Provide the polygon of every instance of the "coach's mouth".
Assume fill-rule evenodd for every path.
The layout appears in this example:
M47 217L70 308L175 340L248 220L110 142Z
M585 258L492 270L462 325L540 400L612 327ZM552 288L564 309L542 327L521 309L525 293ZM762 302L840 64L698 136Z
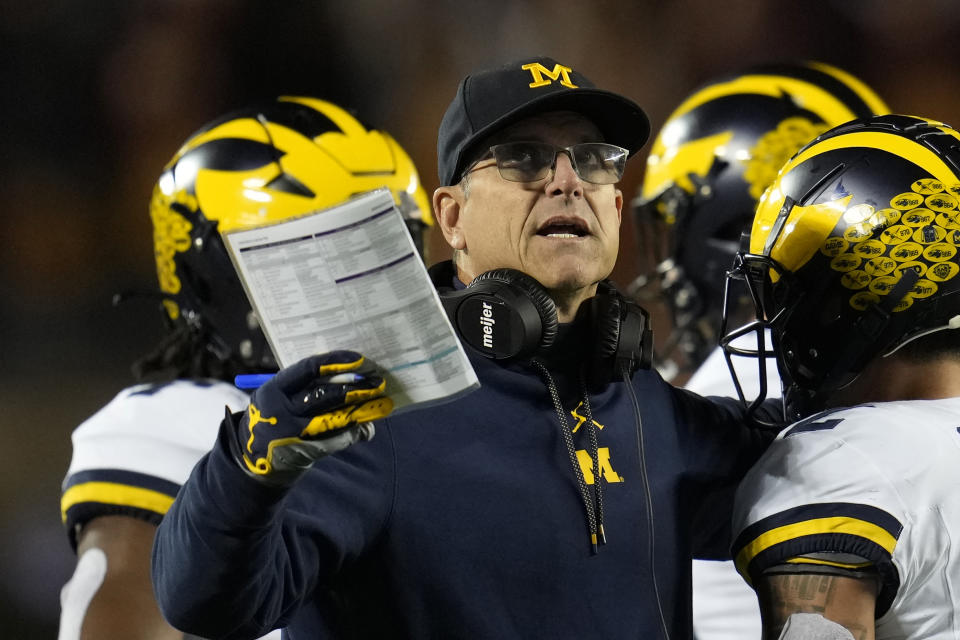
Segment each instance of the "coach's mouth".
M554 217L549 219L537 229L537 235L547 237L561 239L569 239L578 238L591 235L589 228L585 221L579 218L573 217Z

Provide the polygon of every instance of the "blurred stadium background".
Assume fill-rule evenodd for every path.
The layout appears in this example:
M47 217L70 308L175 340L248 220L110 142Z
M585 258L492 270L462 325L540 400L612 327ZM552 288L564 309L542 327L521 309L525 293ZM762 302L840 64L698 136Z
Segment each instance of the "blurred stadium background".
M155 304L144 301L111 307L114 292L154 287L154 269L147 201L160 169L184 139L201 124L229 109L282 94L316 95L353 108L367 122L391 132L412 155L429 192L436 186L435 130L461 76L473 69L527 54L547 54L583 72L600 85L631 96L647 110L655 131L687 92L714 75L753 63L814 58L843 67L873 86L894 110L960 124L960 71L955 36L960 25L960 7L952 0L779 2L772 0L575 1L571 0L335 0L270 2L266 0L95 0L3 2L0 10L3 195L0 236L6 249L0 262L0 358L0 451L0 637L24 640L56 637L59 588L72 572L73 556L59 521L59 486L71 454L69 435L73 427L131 382L129 364L157 341L161 326ZM633 249L633 221L625 213L621 256L613 279L628 284L644 261ZM622 188L628 201L634 195L642 173L642 157L629 164ZM441 237L431 240L434 260L447 257Z

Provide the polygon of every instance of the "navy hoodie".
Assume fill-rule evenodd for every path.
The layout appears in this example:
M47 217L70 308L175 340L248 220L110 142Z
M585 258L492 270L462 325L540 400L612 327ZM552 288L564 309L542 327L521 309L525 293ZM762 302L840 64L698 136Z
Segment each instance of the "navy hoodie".
M162 612L175 627L207 638L255 638L273 628L286 627L286 638L586 638L609 639L661 637L660 609L673 640L691 637L690 558L726 558L731 540L729 528L733 488L775 434L745 426L740 404L728 399L703 399L667 384L655 371L641 370L631 378L640 412L650 503L644 490L637 419L625 382L613 382L588 397L598 446L594 460L577 372L590 338L569 325L545 361L558 386L592 507L597 512L595 488L600 483L606 544L592 548L587 505L579 488L561 424L542 375L528 363L503 363L470 354L482 388L454 401L378 421L375 438L320 460L289 489L268 488L242 471L230 451L237 417L225 420L216 447L199 462L157 531L153 560L153 581Z

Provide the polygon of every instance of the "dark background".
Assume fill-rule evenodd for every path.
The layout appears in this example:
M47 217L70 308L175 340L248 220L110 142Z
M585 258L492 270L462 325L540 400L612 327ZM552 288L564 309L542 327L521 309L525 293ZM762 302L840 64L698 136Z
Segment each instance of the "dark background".
M210 119L246 103L283 94L316 95L355 109L365 121L391 132L412 155L429 193L436 187L435 131L460 78L471 70L530 54L546 54L584 73L599 85L632 97L646 109L656 131L685 94L712 76L754 63L810 58L839 65L873 86L894 110L960 124L960 71L956 63L960 9L952 0L787 2L734 0L612 1L331 0L314 2L187 0L87 0L16 2L0 0L0 83L2 188L0 284L0 377L0 636L19 639L55 638L60 585L70 576L74 559L59 521L59 486L71 456L70 430L132 381L128 365L160 336L159 314L152 304L133 302L116 309L110 305L113 292L155 286L147 202L160 169L190 133ZM644 260L634 249L633 221L625 214L616 282L628 284ZM631 162L622 185L627 201L634 195L642 173L642 158ZM440 236L431 240L435 260L448 256Z

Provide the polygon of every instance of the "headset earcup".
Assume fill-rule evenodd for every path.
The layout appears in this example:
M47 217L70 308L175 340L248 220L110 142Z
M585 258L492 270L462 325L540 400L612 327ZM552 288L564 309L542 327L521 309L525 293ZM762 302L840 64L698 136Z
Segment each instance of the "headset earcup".
M558 321L556 305L545 289L537 280L518 270L502 268L488 271L480 274L467 286L468 290L483 290L496 283L506 285L509 292L513 294L509 302L521 316L528 317L534 313L539 320L539 332L528 330L524 348L517 355L529 355L539 348L549 347L555 341L558 330ZM498 295L502 298L505 291L501 291Z
M593 349L587 364L587 378L592 387L602 386L611 381L615 372L615 361L621 337L621 307L620 300L616 297L603 292L598 289L598 294L587 301L590 324L593 337Z
M621 343L618 347L620 354L618 358L629 358L630 363L629 370L630 374L639 369L648 369L652 368L653 340L653 333L650 327L649 313L642 307L628 300L623 300L625 307L621 327Z
M629 375L641 368L651 367L652 333L649 328L649 316L645 310L623 297L611 283L601 282L598 286L597 294L588 301L590 318L595 338L594 355L590 363L588 376L592 384L601 385L619 379L624 367Z
M607 294L599 294L591 299L591 318L595 341L595 355L598 360L606 361L616 356L620 342L623 312L621 302L618 297Z

